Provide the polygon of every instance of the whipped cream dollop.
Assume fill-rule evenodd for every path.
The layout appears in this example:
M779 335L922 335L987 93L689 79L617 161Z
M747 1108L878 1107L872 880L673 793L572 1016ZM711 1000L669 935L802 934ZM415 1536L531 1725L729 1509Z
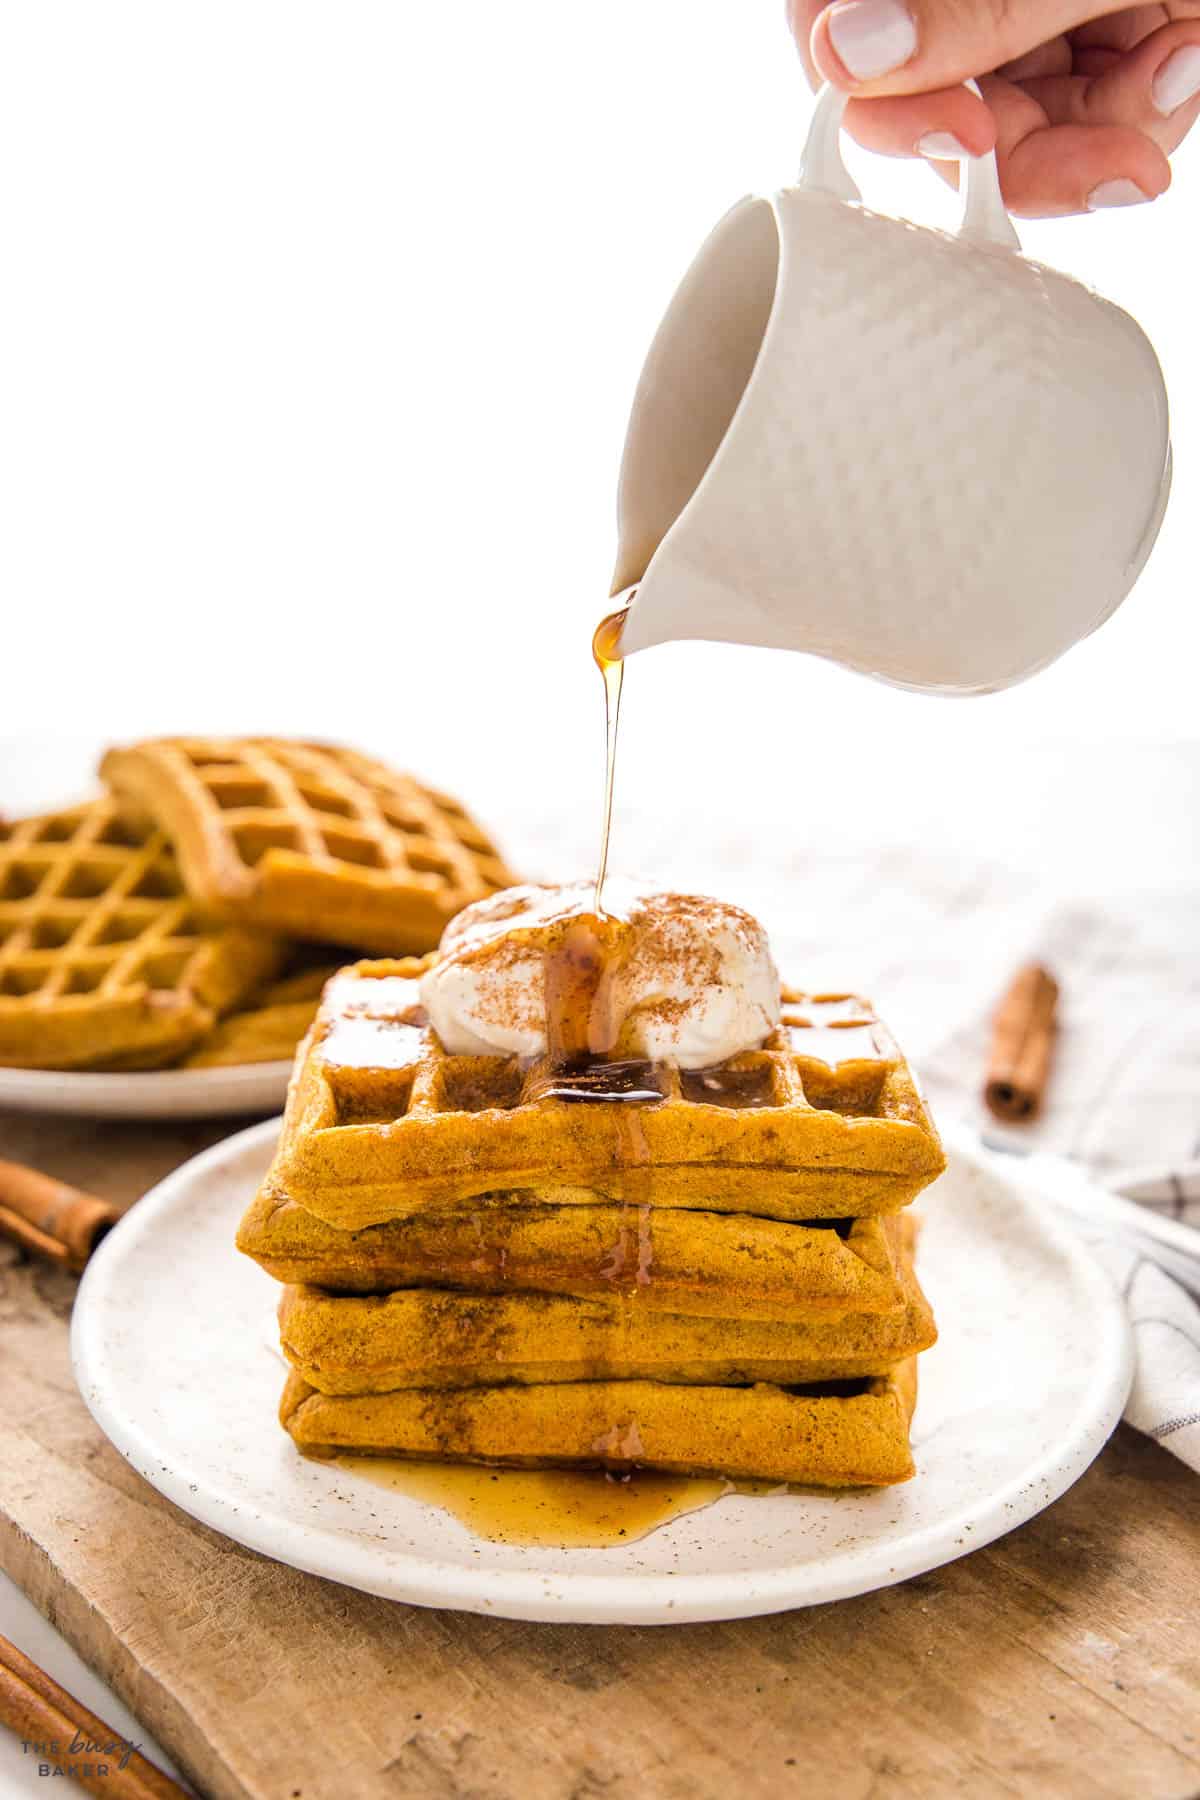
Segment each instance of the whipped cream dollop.
M595 918L592 884L550 887L528 885L510 888L467 907L445 928L438 962L422 977L421 997L439 1039L450 1054L541 1056L547 1051L546 963L572 932L599 924L604 947L603 1016L612 1023L612 1042L593 1046L614 1057L640 1058L685 1069L707 1068L760 1045L780 1021L780 982L764 929L750 914L726 902L702 896L652 892L612 880L605 889L606 919Z

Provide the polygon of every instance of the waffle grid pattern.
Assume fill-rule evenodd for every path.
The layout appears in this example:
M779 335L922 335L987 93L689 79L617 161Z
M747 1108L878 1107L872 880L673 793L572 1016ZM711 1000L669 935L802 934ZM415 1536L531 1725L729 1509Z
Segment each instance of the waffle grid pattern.
M119 818L112 803L104 802L0 828L0 996L45 997L115 991L144 982L156 990L184 986L205 951L201 927L161 833L142 833Z
M662 1066L648 1070L645 1081L662 1095L660 1104L715 1107L732 1111L785 1109L835 1112L847 1117L878 1119L888 1117L888 1075L901 1058L879 1021L855 997L844 995L790 996L778 1031L760 1050L742 1053L715 1070L690 1072ZM547 1103L541 1096L555 1073L546 1061L525 1065L516 1057L453 1056L442 1051L419 1005L419 988L412 982L407 1007L374 1018L359 1009L355 1022L375 1031L378 1061L340 1064L326 1053L322 1062L335 1109L331 1125L389 1124L402 1118L433 1119L446 1114L505 1112ZM830 1047L833 1033L844 1040L845 1049ZM369 1047L357 1053L370 1058Z
M183 738L159 740L108 753L101 771L120 796L161 822L176 846L190 889L230 916L246 916L290 930L308 924L308 935L338 936L339 917L354 894L387 910L374 935L378 948L408 951L433 948L442 924L473 899L506 886L512 879L491 841L456 801L355 751L299 741ZM360 946L373 940L360 919L347 940ZM340 906L319 885L321 877L338 880Z
M17 1054L28 1037L28 1054L36 1060L42 1035L51 1032L46 1054L69 1061L132 1054L158 1040L195 1037L212 1022L212 1012L234 1003L274 962L274 947L261 935L207 933L162 833L122 818L114 800L106 797L77 807L0 826L0 1055ZM116 1037L103 1036L102 1013Z

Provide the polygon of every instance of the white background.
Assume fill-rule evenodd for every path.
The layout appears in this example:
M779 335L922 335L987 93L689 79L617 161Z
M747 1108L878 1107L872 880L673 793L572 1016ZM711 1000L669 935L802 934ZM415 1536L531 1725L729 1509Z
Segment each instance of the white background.
M643 353L677 279L712 222L742 191L786 182L796 168L809 100L775 0L611 0L602 10L551 0L454 4L80 4L0 9L0 234L6 271L0 296L0 603L4 608L2 730L67 729L119 739L158 729L279 726L369 740L491 808L530 787L595 794L599 700L586 649L611 573L615 481L626 412ZM1028 250L1085 278L1140 318L1161 353L1173 399L1176 495L1157 555L1133 599L1099 635L1028 687L976 703L912 699L796 656L671 646L643 656L629 675L625 769L674 793L731 768L783 800L815 745L873 763L903 739L981 755L1019 735L1158 736L1200 732L1194 689L1200 634L1195 598L1200 387L1195 288L1196 151L1183 150L1171 194L1142 210L1021 227ZM925 169L873 160L864 184L869 201L931 220L952 217L953 201Z
M288 729L368 742L469 798L510 838L543 810L569 825L564 842L590 846L598 804L600 699L587 645L608 591L617 465L627 409L643 353L678 277L711 224L741 192L785 183L796 168L809 101L775 0L524 0L518 5L218 0L195 5L0 1L0 692L0 809L55 796L84 777L93 741L184 729ZM639 851L683 812L800 857L871 840L931 841L1032 865L1053 849L1064 884L1183 878L1200 868L1194 756L1181 761L1171 741L1200 737L1196 700L1200 399L1194 248L1200 152L1179 153L1176 190L1152 207L1020 228L1028 251L1084 278L1139 317L1160 352L1173 402L1176 494L1156 556L1132 600L1100 634L1027 687L976 703L914 699L800 658L687 644L653 651L631 665L623 739L620 817ZM955 204L928 172L877 162L861 177L869 202L946 223ZM79 1689L83 1678L32 1634L28 1647Z

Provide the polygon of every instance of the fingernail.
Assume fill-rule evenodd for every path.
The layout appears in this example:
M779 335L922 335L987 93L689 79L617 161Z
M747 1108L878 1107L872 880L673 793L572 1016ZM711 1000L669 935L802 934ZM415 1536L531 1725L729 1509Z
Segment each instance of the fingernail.
M933 131L922 136L915 147L921 156L937 160L953 160L960 161L968 159L971 153L965 147L953 134L943 131Z
M1153 81L1151 91L1154 107L1164 116L1169 115L1200 93L1200 46L1183 46L1175 51L1160 68Z
M1087 210L1094 211L1109 208L1130 206L1147 202L1150 197L1131 180L1120 178L1101 183L1087 197Z
M914 20L900 0L846 0L831 7L828 19L828 33L834 49L848 74L856 81L876 80L910 61L916 49L917 41Z

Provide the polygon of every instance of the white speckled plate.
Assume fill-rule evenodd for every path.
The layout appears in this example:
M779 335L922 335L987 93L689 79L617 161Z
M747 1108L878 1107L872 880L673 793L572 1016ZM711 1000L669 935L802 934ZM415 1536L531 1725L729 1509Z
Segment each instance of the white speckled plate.
M283 1103L292 1066L291 1060L243 1066L125 1072L58 1071L0 1068L0 1108L92 1118L151 1119L215 1118L276 1111Z
M1131 1376L1131 1354L1124 1312L1104 1272L1055 1219L1027 1173L983 1152L966 1134L950 1137L951 1169L922 1200L921 1272L938 1317L942 1339L921 1361L921 1397L914 1426L915 1480L891 1491L725 1498L627 1545L601 1549L532 1548L485 1541L438 1508L297 1455L274 1419L283 1371L266 1344L276 1284L231 1248L236 1223L270 1156L277 1125L268 1122L231 1138L173 1172L110 1234L90 1263L75 1309L72 1338L75 1374L94 1417L135 1468L185 1511L256 1550L314 1573L401 1601L525 1618L585 1622L684 1622L759 1614L856 1595L939 1566L1021 1524L1059 1496L1094 1459L1121 1415ZM1043 1159L1036 1180L1054 1182Z

